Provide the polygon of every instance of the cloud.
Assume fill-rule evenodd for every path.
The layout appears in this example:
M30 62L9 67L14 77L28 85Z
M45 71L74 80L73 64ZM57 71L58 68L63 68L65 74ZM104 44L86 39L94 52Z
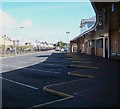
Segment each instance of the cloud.
M23 21L22 26L25 27L32 27L33 25L33 23L31 19L27 19Z
M15 18L14 20L14 17L9 14L5 12L1 9L0 10L0 23L2 23L2 27L7 28L15 28L20 26L29 27L33 26L33 23L31 19L26 19L20 23L19 21L19 24Z
M21 31L17 29L20 27L25 27L26 30L30 27L34 26L33 25L33 23L31 19L24 19L23 21L19 22L20 19L16 19L11 15L10 14L5 12L0 8L0 36L5 34L11 37L15 37L14 38L18 36L18 32Z
M7 13L2 11L4 10L0 9L0 22L2 23L2 27L7 27L7 28L11 27L15 27L17 24L16 20L10 15Z

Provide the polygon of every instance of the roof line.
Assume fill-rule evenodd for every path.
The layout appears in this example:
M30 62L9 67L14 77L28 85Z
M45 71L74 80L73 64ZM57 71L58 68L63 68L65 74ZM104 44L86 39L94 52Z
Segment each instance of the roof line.
M71 40L70 41L70 42L76 40L78 38L79 38L84 35L92 31L97 27L98 23L98 19L97 10L93 2L91 2L91 6L92 5L94 10L96 14L96 21L94 25L88 30L77 36ZM90 1L91 1L92 0L90 0Z

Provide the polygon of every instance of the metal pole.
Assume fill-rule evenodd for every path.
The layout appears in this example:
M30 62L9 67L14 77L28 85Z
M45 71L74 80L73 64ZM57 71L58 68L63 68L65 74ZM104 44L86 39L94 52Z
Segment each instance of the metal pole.
M16 42L18 40L14 40L14 44L15 56L17 53ZM20 27L16 28L18 29L21 29L25 27L22 26Z
M68 37L70 36L67 36L67 48L69 52L69 38ZM66 34L70 34L70 32L66 32Z

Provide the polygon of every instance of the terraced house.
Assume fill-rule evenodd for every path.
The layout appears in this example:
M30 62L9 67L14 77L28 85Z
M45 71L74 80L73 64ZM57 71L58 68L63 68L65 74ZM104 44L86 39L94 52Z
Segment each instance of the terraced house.
M120 56L120 3L118 2L92 2L92 0L91 1L91 3L94 9L96 14L96 18L91 18L84 20L84 18L81 22L80 28L82 29L81 34L76 37L70 41L70 48L71 52L80 52L92 55L100 56L106 58L116 57L119 58ZM95 21L94 25L90 28L86 29L86 31L83 31L83 27L84 29L87 23L87 26L90 22L94 22Z

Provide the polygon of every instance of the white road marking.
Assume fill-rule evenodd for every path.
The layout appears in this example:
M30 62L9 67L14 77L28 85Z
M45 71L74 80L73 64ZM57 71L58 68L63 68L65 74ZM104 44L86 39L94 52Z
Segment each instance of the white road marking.
M30 70L35 71L44 72L51 73L60 74L60 72L56 72L44 70L35 69L22 67L17 66L13 66L2 64L4 66L10 67L14 67L22 69Z
M44 63L42 63L43 62L45 61L41 61L41 66L42 65L45 65L56 66L60 67L58 66L63 67L64 67L64 65L56 64ZM25 64L29 63L33 63L35 62L30 61L24 62L26 61L16 61L14 62L21 63L27 63ZM36 62L36 63L40 63L40 62Z
M66 98L56 100L54 101L49 102L37 105L30 107L24 109L30 109L39 107L43 106L54 103L68 99L73 98L75 96L71 96Z
M23 68L26 69L36 71L44 72L51 73L60 74L60 72L55 72L43 70L35 69L27 68Z
M71 95L70 97L65 97L67 98L60 99L53 101L41 104L30 107L26 108L26 109L30 109L43 106L54 103L68 99L75 97ZM54 86L58 85L70 83L82 80L84 79L78 79L76 80L68 81L60 83L49 85L44 87L46 87Z
M113 104L113 102L111 101L106 100L97 98L90 96L89 96L82 94L78 94L78 96L81 96L86 97L92 99L96 101L101 101L106 103Z
M95 89L105 86L112 84L113 82L120 81L118 80L114 80L114 81L100 85L88 88L77 92L72 93L75 95L76 95L86 91Z
M94 70L92 69L83 69L79 70L72 71L70 72L75 72L84 71L88 71L86 70L90 71L88 70ZM97 70L97 69L93 69L95 70Z
M16 84L27 87L33 89L38 90L38 88L32 86L22 83L8 79L6 78L0 77L0 79L2 79Z
M60 85L70 83L82 80L85 80L83 79L78 79L76 80L68 81L60 83L49 85L44 87L48 87Z

